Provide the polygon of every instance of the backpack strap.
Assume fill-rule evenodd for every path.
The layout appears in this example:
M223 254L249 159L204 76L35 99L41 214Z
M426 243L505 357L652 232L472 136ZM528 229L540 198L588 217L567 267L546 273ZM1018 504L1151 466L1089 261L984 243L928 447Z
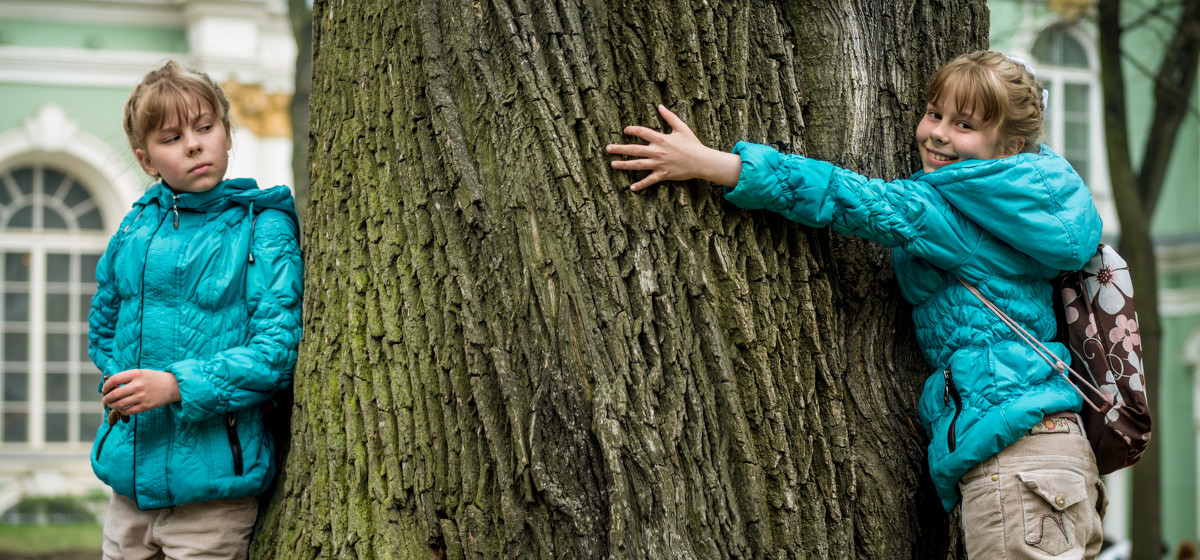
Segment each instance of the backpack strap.
M1094 386L1051 351L1040 341L1031 335L1027 331L989 300L974 286L959 277L958 280L982 303L1056 371L1060 373L1091 408L1102 415L1106 415L1115 405L1106 394ZM1101 397L1103 404L1099 407L1080 390L1080 384L1087 387ZM1082 383L1072 381L1067 372L1079 379Z

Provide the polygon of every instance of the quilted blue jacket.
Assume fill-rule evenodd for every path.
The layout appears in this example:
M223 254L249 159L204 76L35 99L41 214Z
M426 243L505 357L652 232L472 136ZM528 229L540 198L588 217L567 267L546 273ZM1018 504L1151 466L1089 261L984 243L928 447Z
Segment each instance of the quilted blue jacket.
M960 501L956 483L967 470L1016 441L1047 413L1080 410L1082 399L1068 383L957 281L958 276L968 281L1065 361L1068 355L1064 345L1050 342L1057 331L1049 280L1061 270L1079 269L1096 250L1103 226L1086 185L1065 160L1043 145L1037 154L1022 154L998 160L960 162L929 173L919 172L907 180L886 181L870 179L822 161L782 154L769 147L741 142L732 150L743 158L740 182L724 196L731 202L745 209L768 209L811 227L828 226L841 233L877 241L893 249L893 265L904 297L911 303L918 342L931 369L918 405L922 422L929 437L928 464L933 481L947 512Z
M160 182L149 189L120 224L97 267L98 287L89 317L89 353L105 378L128 369L143 368L169 372L177 378L182 401L131 416L129 422L100 425L91 454L93 472L116 492L135 501L144 510L224 498L254 497L267 489L275 474L274 444L262 421L262 404L291 383L301 331L302 266L295 209L289 189L281 186L261 191L250 178L224 181L207 192L175 194Z

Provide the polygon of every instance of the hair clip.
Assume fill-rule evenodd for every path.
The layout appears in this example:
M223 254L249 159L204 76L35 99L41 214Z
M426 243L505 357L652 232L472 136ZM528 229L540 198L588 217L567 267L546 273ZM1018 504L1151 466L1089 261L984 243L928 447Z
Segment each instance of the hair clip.
M1030 75L1036 77L1036 73L1033 67L1028 63L1024 60L1016 57L1008 56L1009 60L1024 67L1026 71L1028 71Z

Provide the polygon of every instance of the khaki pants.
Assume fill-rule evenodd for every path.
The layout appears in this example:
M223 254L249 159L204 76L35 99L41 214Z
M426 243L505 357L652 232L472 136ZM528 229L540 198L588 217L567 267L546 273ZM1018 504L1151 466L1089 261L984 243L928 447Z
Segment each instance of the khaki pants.
M1077 423L1060 418L1044 421L1012 445L971 469L960 481L959 488L962 494L962 525L968 557L973 560L984 559L1092 559L1098 555L1103 537L1101 522L1107 501L1090 446Z
M245 559L258 511L257 499L252 497L228 500L217 500L147 511L140 511L132 500L113 493L104 523L102 546L103 559L143 560L148 559L208 560Z

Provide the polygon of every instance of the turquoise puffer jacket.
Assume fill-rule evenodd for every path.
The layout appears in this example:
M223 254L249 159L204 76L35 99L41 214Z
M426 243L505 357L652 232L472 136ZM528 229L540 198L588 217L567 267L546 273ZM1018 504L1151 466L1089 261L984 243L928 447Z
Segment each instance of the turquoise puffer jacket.
M89 353L105 377L136 367L171 372L178 380L181 402L131 416L129 422L100 425L91 454L93 472L116 492L135 501L140 509L154 509L216 499L255 496L267 489L275 474L274 444L262 421L262 404L291 383L301 331L302 267L294 202L286 186L261 191L250 178L224 181L207 192L175 194L160 182L149 189L120 224L97 268L98 289L90 311Z
M732 150L743 158L740 182L724 196L731 202L745 209L767 209L812 227L829 226L841 233L873 240L893 248L893 264L903 295L911 303L918 342L933 372L926 381L919 405L921 420L931 440L928 451L930 474L947 512L960 501L956 483L967 470L1016 441L1047 413L1080 410L1082 399L1069 384L957 281L958 276L968 281L1065 361L1068 355L1064 346L1050 341L1057 332L1049 280L1061 270L1079 269L1096 250L1103 226L1087 187L1067 162L1043 145L1038 154L1021 154L1003 159L965 161L900 181L873 180L822 161L782 154L769 147L741 142Z

